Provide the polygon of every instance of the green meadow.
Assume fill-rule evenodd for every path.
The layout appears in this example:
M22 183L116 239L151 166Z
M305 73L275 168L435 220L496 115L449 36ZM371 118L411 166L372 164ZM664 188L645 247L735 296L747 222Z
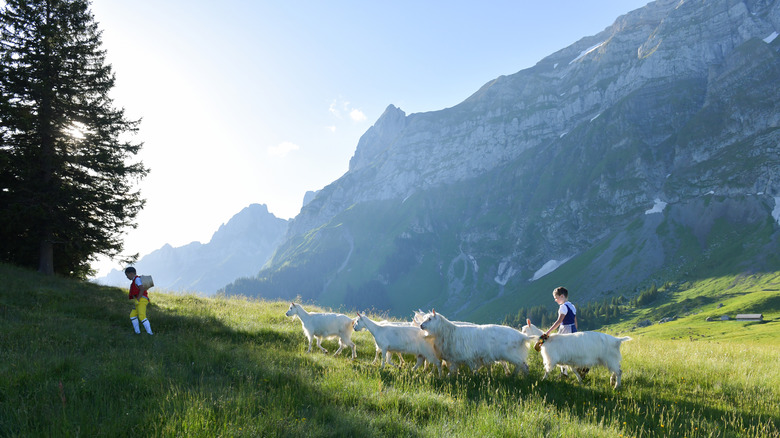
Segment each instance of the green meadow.
M346 352L336 357L317 352L307 354L300 321L283 316L289 303L220 297L209 298L151 291L152 303L148 312L155 335L134 335L129 320L131 305L124 290L71 280L0 265L0 436L7 437L299 437L574 437L780 437L780 306L776 305L777 290L766 290L778 280L776 275L710 280L679 289L659 306L600 331L632 335L633 340L623 344L623 382L617 392L610 387L607 370L593 368L582 384L558 376L544 381L540 355L532 350L529 356L530 375L523 377L505 376L500 366L450 377L410 369L414 359L408 356L405 367L380 369L374 361L374 342L369 332L354 333L359 358L350 361ZM633 330L633 321L672 304L681 316L669 322ZM729 321L705 322L705 317L756 309L764 309L764 323ZM337 343L331 340L322 345L334 352ZM319 310L303 303L307 311Z

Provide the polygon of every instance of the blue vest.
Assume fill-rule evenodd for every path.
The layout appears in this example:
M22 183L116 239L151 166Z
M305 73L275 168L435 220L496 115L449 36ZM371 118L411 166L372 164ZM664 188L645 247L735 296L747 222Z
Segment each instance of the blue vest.
M575 325L574 327L575 321L575 311L572 305L568 304L569 303L565 303L563 304L567 307L568 311L565 315L563 320L561 324L564 325L571 325L572 327L572 333L577 331Z

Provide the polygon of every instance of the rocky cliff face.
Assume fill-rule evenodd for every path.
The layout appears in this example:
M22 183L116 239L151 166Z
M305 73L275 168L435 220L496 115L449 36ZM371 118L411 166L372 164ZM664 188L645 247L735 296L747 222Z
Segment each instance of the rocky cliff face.
M738 48L752 39L759 42L780 27L779 7L773 2L721 1L707 4L661 0L621 17L610 27L540 61L535 67L490 82L458 106L441 111L408 115L391 105L359 141L348 175L333 184L318 205L329 204L328 208L310 209L297 218L291 232L297 233L327 222L333 214L357 202L405 197L417 190L474 177L517 158L526 150L552 142L602 114L633 93L652 93L673 83L691 82L701 92L689 103L693 110L701 106L708 93L707 80L721 70L740 68ZM653 102L644 102L646 108L634 108L645 121L644 142L656 144L668 138L686 120L668 116L668 107L652 107ZM755 130L777 121L763 119L753 122ZM777 54L764 42L765 53L758 55L758 59Z
M437 305L453 314L478 316L493 303L526 304L537 300L530 291L546 286L545 278L589 288L591 297L633 287L656 276L671 276L668 266L687 248L685 236L702 231L677 217L705 214L755 233L769 233L754 216L719 215L695 201L709 195L714 203L770 214L780 190L780 114L779 1L720 0L709 2L659 0L617 19L610 27L549 56L531 68L492 80L458 106L439 111L407 115L392 104L360 140L347 174L318 193L291 223L286 240L266 271L240 293L308 296L333 306L380 304L401 315L418 306ZM289 280L293 271L318 273L305 284ZM644 213L660 203L668 204L658 218L648 219ZM636 269L607 256L625 251ZM698 256L686 255L688 262L704 255L713 236L707 233ZM659 238L659 228L675 227ZM578 268L564 277L560 270Z

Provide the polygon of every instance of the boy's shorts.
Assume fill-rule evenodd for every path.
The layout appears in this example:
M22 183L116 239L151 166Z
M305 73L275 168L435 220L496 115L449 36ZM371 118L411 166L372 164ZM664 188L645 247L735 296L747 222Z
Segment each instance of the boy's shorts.
M561 334L574 333L576 332L576 327L574 324L566 325L561 324L558 329L557 333Z

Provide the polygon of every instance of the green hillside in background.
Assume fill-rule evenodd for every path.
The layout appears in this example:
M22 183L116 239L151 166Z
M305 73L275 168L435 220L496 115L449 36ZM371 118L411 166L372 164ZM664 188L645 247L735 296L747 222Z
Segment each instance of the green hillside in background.
M260 298L293 299L298 296L325 306L383 310L396 317L405 317L413 308L435 309L460 319L492 324L533 306L554 306L550 293L557 286L566 286L572 293L572 301L579 306L594 305L620 298L627 302L636 299L644 289L664 287L667 292L690 290L712 278L769 277L780 269L777 224L770 214L766 197L750 196L728 197L711 195L666 206L663 215L635 211L630 222L604 235L587 250L573 255L556 269L530 282L543 262L521 268L503 283L496 269L515 244L506 217L494 211L520 211L511 195L503 200L509 204L487 211L482 203L500 203L495 199L470 196L467 187L441 188L433 195L414 195L401 202L386 201L357 204L314 231L284 242L274 257L285 262L279 269L266 269L256 278L237 279L225 293ZM542 254L549 239L528 237L526 251Z
M650 302L640 305L630 317L598 330L629 335L634 339L623 345L623 386L612 391L607 370L593 369L583 383L557 377L543 381L541 358L531 350L528 377L505 376L500 366L451 377L411 370L411 356L404 367L380 369L373 361L375 347L369 332L354 333L359 358L308 353L300 322L283 316L289 303L260 301L237 297L205 298L152 291L149 317L156 335L134 335L129 322L130 303L124 290L84 283L0 265L0 355L0 436L195 436L265 437L286 436L456 436L594 436L780 437L780 372L780 309L777 273L715 278L669 289L659 288ZM707 321L705 317L756 311L764 314L763 322ZM674 307L677 320L634 329L636 318L657 319ZM334 340L322 344L333 351Z

